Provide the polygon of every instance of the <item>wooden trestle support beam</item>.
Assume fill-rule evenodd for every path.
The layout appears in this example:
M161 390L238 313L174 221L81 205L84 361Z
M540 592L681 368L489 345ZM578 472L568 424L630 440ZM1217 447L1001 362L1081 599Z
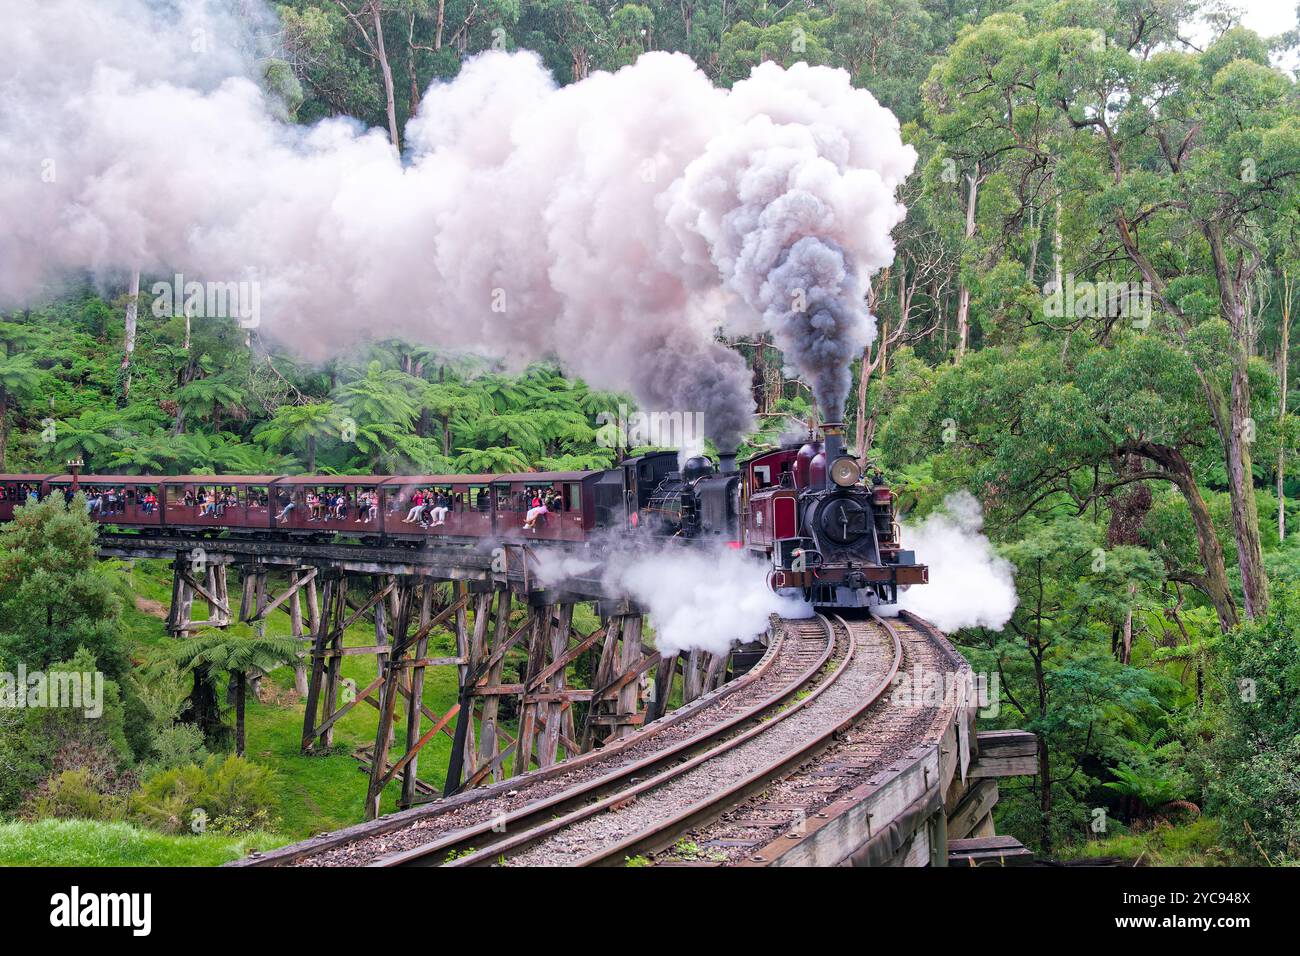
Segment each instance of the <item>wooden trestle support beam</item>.
M574 627L575 597L536 589L536 582L446 580L422 575L365 573L334 566L312 566L233 555L178 553L174 562L172 603L166 627L180 638L206 627L227 627L236 620L262 631L273 615L287 615L290 635L303 642L303 655L295 670L296 689L305 702L301 748L304 753L329 753L339 721L361 703L379 713L374 744L353 753L370 776L365 805L368 819L378 815L385 787L400 779L399 807L406 807L481 784L500 781L627 736L665 713L676 685L685 704L725 680L729 657L697 652L664 658L642 641L642 612L626 602L599 603L600 626L586 635ZM459 700L444 713L435 713L423 702L429 667L455 667ZM419 779L421 752L441 734L451 741L444 787ZM344 656L375 655L378 676L362 689L341 678ZM345 631L361 621L374 626L374 645L345 646ZM441 628L455 638L452 656L429 656L431 640ZM231 612L226 573L232 563L240 575L241 598L237 616ZM193 620L195 597L208 602L208 619Z
M232 623L227 582L228 559L220 555L210 555L200 549L178 553L173 563L172 595L166 625L167 631L174 637L182 638L207 627L224 628ZM200 620L194 620L193 607L196 596L206 602L208 607L208 618Z
M624 603L605 607L601 627L585 635L573 626L575 602L549 592L518 593L501 583L453 581L449 583L421 576L388 576L372 582L365 600L348 600L360 583L344 572L323 571L321 612L314 622L302 741L304 753L329 750L336 723L361 702L379 711L374 745L355 754L370 774L365 806L368 819L378 815L385 787L400 778L399 806L404 808L438 797L439 790L418 776L421 753L441 734L451 742L443 795L537 769L628 735L666 710L676 663L643 644L641 611ZM459 699L444 713L434 713L423 701L428 667L455 666ZM340 702L339 666L344 655L375 654L378 677ZM684 702L714 687L725 674L726 660L701 656L684 670ZM377 638L374 647L343 646L344 631L367 614L374 614ZM442 627L454 637L454 656L429 656L430 638Z

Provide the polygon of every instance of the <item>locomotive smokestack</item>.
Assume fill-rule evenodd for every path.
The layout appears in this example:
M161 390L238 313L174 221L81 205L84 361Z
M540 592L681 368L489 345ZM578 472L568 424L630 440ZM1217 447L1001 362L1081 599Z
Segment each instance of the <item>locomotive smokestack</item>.
M736 460L736 451L729 452L719 452L719 474L725 474L735 473L737 471Z
M824 437L825 475L823 488L831 488L831 467L835 461L846 454L843 442L843 436L844 424L837 422L825 422L821 427Z
M824 437L826 457L828 465L845 454L843 439L844 427L843 423L832 422L821 424Z

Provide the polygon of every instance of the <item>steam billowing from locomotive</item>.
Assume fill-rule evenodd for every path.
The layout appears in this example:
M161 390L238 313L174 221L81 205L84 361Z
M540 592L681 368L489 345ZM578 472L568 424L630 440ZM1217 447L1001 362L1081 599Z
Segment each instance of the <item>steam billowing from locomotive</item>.
M933 513L916 526L907 529L909 543L928 564L935 579L944 581L941 588L913 588L900 594L899 607L914 612L948 633L967 627L984 627L999 632L1010 619L1018 604L1014 566L996 553L990 541L982 532L983 516L980 503L970 492L963 490L946 496L942 509Z
M623 70L559 88L534 54L492 51L468 61L455 80L432 87L406 128L402 158L382 132L339 117L305 127L284 122L282 104L262 91L258 40L275 32L273 16L256 0L242 0L238 21L207 0L10 0L0 44L0 308L32 302L61 276L84 269L115 283L136 267L149 279L179 274L213 283L257 282L263 333L317 360L371 338L403 337L523 363L552 355L597 387L631 390L646 409L703 413L706 431L723 448L733 447L752 421L749 377L742 358L716 341L716 333L771 332L830 420L838 419L849 384L848 363L874 333L863 302L868 275L892 260L891 229L904 215L893 194L916 162L892 115L835 69L762 65L730 90L716 89L686 56L652 52Z
M600 557L569 556L544 550L537 555L538 579L549 587L561 586L573 578L596 575L610 592L625 594L646 608L654 628L654 646L666 656L696 649L724 655L734 644L753 642L766 630L772 613L788 619L812 616L813 606L796 598L775 594L766 584L763 567L740 551L713 540L690 548L680 547L673 539L640 537L632 541L611 534L598 541Z

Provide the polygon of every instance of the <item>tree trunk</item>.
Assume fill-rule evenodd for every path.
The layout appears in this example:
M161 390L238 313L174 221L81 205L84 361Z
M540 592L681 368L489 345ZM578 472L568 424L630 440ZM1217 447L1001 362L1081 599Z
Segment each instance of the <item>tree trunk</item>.
M1217 226L1205 229L1212 254L1220 297L1220 307L1232 331L1232 367L1226 422L1221 414L1215 416L1224 446L1234 531L1237 543L1239 569L1241 574L1245 615L1250 618L1265 614L1268 602L1267 580L1263 568L1257 507L1254 495L1251 444L1254 434L1247 366L1249 353L1247 324L1238 285L1239 280L1233 274Z
M216 691L212 683L211 675L206 667L200 666L193 669L193 689L189 700L191 721L202 731L207 742L214 745L221 743L223 735Z
M859 467L866 468L867 449L865 443L866 421L866 410L871 360L872 346L868 345L862 354L857 399L855 430L855 444Z
M131 385L131 372L136 339L139 289L140 283L140 269L134 269L132 274L125 313L125 323L123 351L123 357L121 365L122 377L122 398L124 402L128 399Z
M236 699L235 703L236 715L236 756L243 756L245 752L245 715L246 693L246 674L242 669L232 673L232 678L236 686Z
M411 11L409 18L407 68L410 87L408 109L408 117L414 117L418 112L421 100L421 93L418 75L414 33L416 18L415 12Z
M1053 842L1051 830L1052 795L1052 781L1049 749L1045 741L1040 740L1038 746L1038 785L1040 789L1039 800L1040 819L1039 824L1041 850L1044 855L1050 855L1053 849Z
M8 427L7 406L8 399L7 390L4 386L0 384L0 471L4 473L7 453L7 431Z
M178 391L182 389L194 379L198 371L198 365L190 355L179 372L178 379ZM177 436L185 433L186 415L184 404L177 399L177 405L172 434ZM188 349L188 337L189 319L188 314L186 318L187 330L187 351Z
M1030 284L1036 286L1036 276L1039 247L1041 240L1041 214L1039 215L1037 225L1035 221L1035 208L1031 203L1028 207L1029 232L1031 238L1027 271L1027 278Z
M1282 318L1279 363L1280 396L1279 425L1284 427L1287 414L1288 402L1289 331L1292 296L1292 282L1288 270L1282 269ZM1284 481L1285 467L1285 441L1279 441L1277 472L1278 531L1279 542L1284 542L1286 533ZM0 437L0 466L3 466L3 445Z
M888 367L888 340L889 324L887 319L881 319L881 328L876 366L881 387L880 393L883 402L884 390ZM879 400L873 407L866 423L864 438L864 456L873 443L881 406Z
M1061 210L1061 201L1058 194L1055 204L1055 215L1053 231L1053 262L1055 287L1064 296L1063 281L1062 244L1062 237L1060 229Z
M1132 604L1136 594L1137 586L1135 582L1130 582L1128 586L1129 602L1122 631L1121 663L1128 665L1131 659L1133 632L1133 609Z
M1207 505L1199 490L1190 466L1181 453L1176 448L1145 442L1139 442L1125 447L1123 451L1140 455L1160 466L1182 494L1191 513L1202 564L1206 575L1197 584L1214 605L1222 630L1228 631L1239 623L1238 613L1227 578L1225 558Z
M968 347L969 341L969 320L970 288L963 278L960 283L957 316L957 325L958 337L956 362L960 363ZM964 238L968 242L974 237L976 228L976 214L979 182L978 167L975 172L966 176L968 190Z
M375 32L376 51L383 78L386 100L386 107L391 141L396 149L401 150L397 121L394 85L391 67L386 54L385 41L381 17L383 5L381 0L373 0L371 7Z
M1051 829L1052 795L1052 780L1049 748L1046 741L1040 739L1038 746L1038 767L1039 805L1040 817L1039 824L1041 849L1044 855L1051 855L1053 844ZM1049 703L1049 696L1046 684L1043 657L1044 648L1040 644L1036 647L1031 646L1030 650L1034 664L1035 678L1039 702L1039 717L1046 719Z

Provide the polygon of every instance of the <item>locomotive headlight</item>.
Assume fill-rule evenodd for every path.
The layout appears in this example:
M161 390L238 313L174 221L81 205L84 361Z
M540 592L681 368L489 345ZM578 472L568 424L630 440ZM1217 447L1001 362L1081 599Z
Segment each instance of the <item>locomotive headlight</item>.
M843 457L836 460L830 467L831 480L839 487L847 488L856 484L861 479L861 470L854 459L847 457Z

